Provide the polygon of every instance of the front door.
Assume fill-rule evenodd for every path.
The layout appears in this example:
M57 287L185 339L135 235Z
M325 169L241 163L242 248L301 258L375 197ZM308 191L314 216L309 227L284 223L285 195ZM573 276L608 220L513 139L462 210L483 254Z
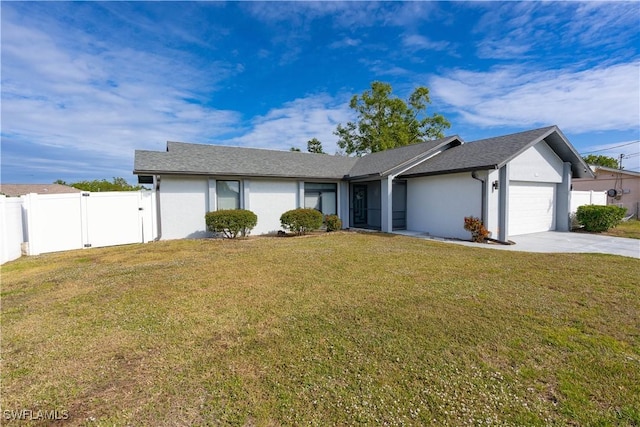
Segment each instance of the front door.
M355 227L359 227L366 226L368 221L367 216L367 184L353 184L353 219Z

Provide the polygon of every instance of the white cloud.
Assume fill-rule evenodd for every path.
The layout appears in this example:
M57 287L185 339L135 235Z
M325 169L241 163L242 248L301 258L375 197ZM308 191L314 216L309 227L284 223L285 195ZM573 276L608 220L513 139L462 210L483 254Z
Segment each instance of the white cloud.
M637 36L638 26L638 17L640 13L640 3L636 1L620 2L583 2L577 3L574 18L570 20L568 26L569 34L578 38L582 43L599 46L619 47L627 42L627 37Z
M414 24L421 23L430 18L443 19L437 2L380 2L358 1L301 1L299 2L247 2L242 4L255 18L267 23L291 22L297 28L301 29L312 21L330 16L334 26L343 29L368 28L380 26L387 26L406 27Z
M306 151L306 142L313 138L319 139L322 143L325 152L332 154L336 152L337 148L336 144L337 138L333 133L338 123L345 123L353 118L349 109L346 96L337 98L324 94L319 94L302 98L286 103L282 107L273 109L263 116L255 117L251 124L252 130L240 137L229 139L226 143L245 146L263 148L287 150L292 147L296 147Z
M412 34L404 36L402 41L404 46L410 48L414 50L423 50L444 51L450 48L450 43L446 41L433 41L424 36L416 34Z
M333 49L344 48L350 48L359 46L361 44L361 40L348 37L346 37L342 39L334 42L329 45L329 47Z
M565 131L579 133L594 131L638 129L640 113L640 83L639 79L640 61L580 71L556 70L525 72L518 66L501 67L487 72L475 72L459 70L431 78L430 85L433 97L449 105L467 121L480 126L524 126L558 124Z
M2 102L3 134L11 138L13 144L22 143L26 146L44 146L65 147L73 152L91 152L130 161L134 148L156 147L168 139L207 141L218 135L236 130L240 115L232 111L217 110L203 104L202 94L212 91L221 80L238 71L237 65L214 63L203 69L191 66L189 57L174 51L152 53L134 49L103 45L96 41L90 46L74 43L72 34L67 35L58 28L37 29L33 26L17 25L8 16L3 18L3 49ZM204 92L196 93L193 88Z
M640 2L555 2L515 1L502 3L488 2L474 3L474 6L486 10L475 26L474 31L480 38L477 42L477 53L480 58L507 59L565 55L565 48L571 46L575 49L590 49L607 47L607 52L627 45L630 38L636 37L640 10ZM592 61L607 60L606 56L593 49ZM544 52L544 56L540 56L538 52Z

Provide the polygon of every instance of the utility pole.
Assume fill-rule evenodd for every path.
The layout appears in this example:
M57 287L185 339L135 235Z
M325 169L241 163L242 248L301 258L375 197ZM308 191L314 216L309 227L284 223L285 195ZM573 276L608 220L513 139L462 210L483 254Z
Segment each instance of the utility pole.
M622 170L623 168L622 163L623 157L624 159L624 154L620 154L619 157L619 170Z

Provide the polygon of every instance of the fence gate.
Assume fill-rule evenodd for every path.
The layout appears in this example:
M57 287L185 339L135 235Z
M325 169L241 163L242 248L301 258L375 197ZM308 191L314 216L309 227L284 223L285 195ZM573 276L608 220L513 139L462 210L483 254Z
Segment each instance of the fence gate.
M45 195L30 194L24 197L24 206L27 221L26 228L29 255L90 247L99 247L133 243L147 242L155 237L155 193L142 192L117 192L91 193L87 192L67 194Z

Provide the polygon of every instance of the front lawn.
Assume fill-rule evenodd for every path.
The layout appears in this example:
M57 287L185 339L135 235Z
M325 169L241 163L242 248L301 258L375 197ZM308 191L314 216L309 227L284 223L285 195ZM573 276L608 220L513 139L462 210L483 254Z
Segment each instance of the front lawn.
M630 220L622 222L615 227L602 234L618 237L632 238L640 239L640 221L635 219L630 219Z
M2 353L0 406L6 419L9 410L56 411L68 415L70 425L357 425L640 425L640 316L639 261L631 258L592 254L535 254L481 249L383 234L342 232L294 238L254 238L240 241L186 240L77 251L24 258L2 265L1 311Z

